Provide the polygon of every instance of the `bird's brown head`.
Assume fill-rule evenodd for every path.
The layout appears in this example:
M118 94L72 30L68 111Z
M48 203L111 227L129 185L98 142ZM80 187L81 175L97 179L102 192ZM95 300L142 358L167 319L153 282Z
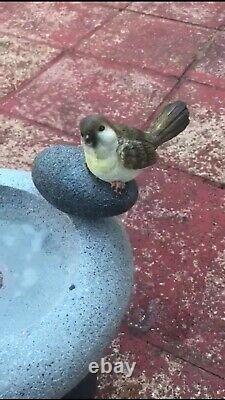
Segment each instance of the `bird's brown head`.
M113 127L109 120L105 117L104 116L99 114L94 114L96 115L91 115L87 116L80 121L80 130L82 138L84 144L92 147L96 147L99 143L106 141L111 139L112 133L110 136L110 132L113 132Z

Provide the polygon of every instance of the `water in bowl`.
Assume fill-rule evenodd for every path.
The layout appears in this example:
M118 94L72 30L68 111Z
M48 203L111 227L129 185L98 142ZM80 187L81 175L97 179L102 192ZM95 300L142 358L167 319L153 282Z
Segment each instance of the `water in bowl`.
M52 309L68 287L71 282L70 277L70 267L74 262L74 258L60 240L49 227L40 227L28 222L0 219L0 274L1 278L0 293L1 327L1 335L6 334L20 332L27 332L45 315Z

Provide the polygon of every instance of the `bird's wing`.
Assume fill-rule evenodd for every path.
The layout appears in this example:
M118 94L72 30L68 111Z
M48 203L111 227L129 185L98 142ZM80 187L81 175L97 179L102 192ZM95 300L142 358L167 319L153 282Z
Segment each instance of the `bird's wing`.
M121 124L114 124L113 128L116 132L118 137L119 137L130 140L138 140L143 141L141 140L146 140L144 134L145 136L144 132L136 128Z
M125 168L132 169L141 169L149 166L155 163L157 159L157 154L152 143L145 139L144 132L136 128L130 127L121 124L119 125L114 125L114 128L117 134L119 144L117 150L118 155L122 164Z
M120 137L118 140L119 144L117 150L118 155L121 163L125 168L132 169L141 169L149 166L155 163L157 159L157 154L152 144L147 141L143 140L142 141L133 139L128 139Z

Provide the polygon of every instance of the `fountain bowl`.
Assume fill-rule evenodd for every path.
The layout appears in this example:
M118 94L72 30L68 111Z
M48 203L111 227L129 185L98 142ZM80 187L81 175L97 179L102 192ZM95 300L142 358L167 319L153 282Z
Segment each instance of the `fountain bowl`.
M125 232L117 217L89 219L64 213L53 206L44 199L34 186L30 172L10 169L0 169L0 315L1 323L0 350L0 398L47 398L52 399L61 398L72 389L87 375L89 364L103 356L104 351L116 334L128 306L133 284L133 260L131 248Z

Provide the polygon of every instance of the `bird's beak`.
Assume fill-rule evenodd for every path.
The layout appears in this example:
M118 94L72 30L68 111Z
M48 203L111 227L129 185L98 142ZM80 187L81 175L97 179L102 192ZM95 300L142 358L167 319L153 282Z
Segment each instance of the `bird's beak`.
M88 134L86 135L85 136L84 140L86 144L91 144L92 142L91 136Z
M94 131L90 131L86 133L85 132L83 139L85 144L88 145L94 145L96 139L95 134L95 132Z

